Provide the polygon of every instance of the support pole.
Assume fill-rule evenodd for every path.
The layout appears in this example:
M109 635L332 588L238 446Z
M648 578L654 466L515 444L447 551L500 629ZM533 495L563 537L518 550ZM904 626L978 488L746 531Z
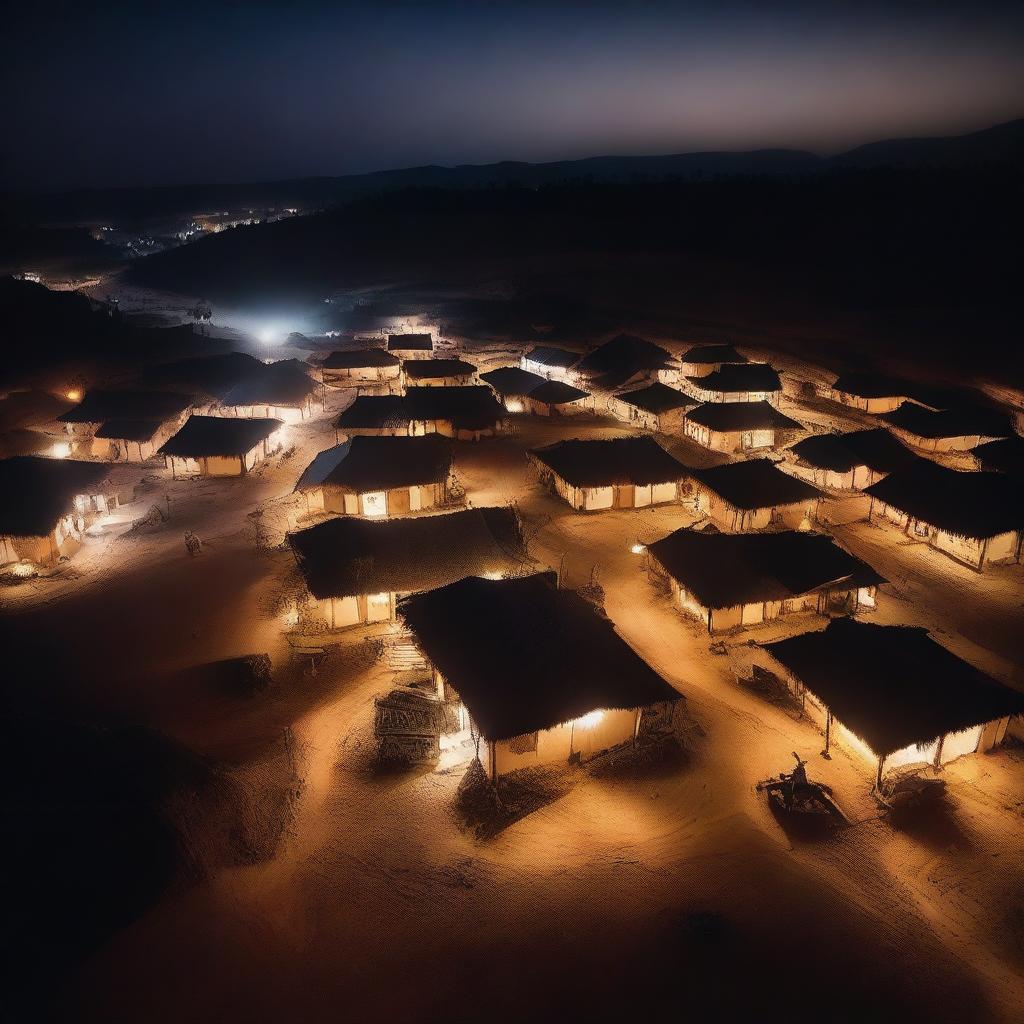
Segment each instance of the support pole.
M830 710L826 710L825 737L825 745L821 755L825 760L830 760L830 739L832 719L832 714Z
M883 755L878 758L876 777L874 788L875 792L880 792L884 763L887 758Z
M937 772L940 771L942 766L941 759L945 737L945 734L938 736L935 756L933 762L933 770Z

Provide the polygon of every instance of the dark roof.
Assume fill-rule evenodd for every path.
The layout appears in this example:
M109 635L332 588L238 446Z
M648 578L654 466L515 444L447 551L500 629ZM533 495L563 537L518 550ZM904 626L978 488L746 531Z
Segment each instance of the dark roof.
M528 360L551 367L566 369L574 365L580 358L580 354L555 347L545 346L537 346L525 355Z
M687 413L687 419L718 432L735 432L756 429L802 429L802 425L779 411L767 401L735 402L705 403Z
M319 453L301 475L295 489L299 491L325 484L356 492L404 487L445 480L450 472L452 457L451 443L440 435L432 434L419 437L357 436L346 442Z
M952 534L977 539L981 539L1024 528L1024 484L1014 477L988 472L961 472L943 467L920 458L910 467L893 472L882 480L865 489L865 493L915 518Z
M260 364L259 360L245 353L231 352L217 355L188 358L152 366L145 369L141 377L143 384L168 386L199 392L218 399L235 385L255 371Z
M862 465L877 472L887 473L914 463L918 457L908 449L885 428L874 428L842 434L824 434L808 437L791 446L790 450L806 463L814 467L839 472L845 472Z
M162 421L158 419L146 419L115 419L104 422L96 432L95 437L103 439L116 439L142 442L151 440L161 427Z
M736 364L745 363L749 360L737 351L732 345L724 344L709 344L695 346L686 351L680 358L682 362L697 364L708 364L731 363Z
M755 391L773 392L781 389L781 382L777 371L766 363L744 363L742 364L725 364L705 376L686 378L693 384L703 391L730 393L741 393Z
M822 492L816 488L781 471L768 459L753 459L705 469L694 469L689 472L701 485L713 491L735 508L747 510L789 505L821 496Z
M564 404L590 397L590 393L558 380L546 380L531 391L528 397L533 400L552 405Z
M301 406L311 393L316 391L318 384L309 374L307 365L298 360L290 359L267 364L258 363L258 368L228 391L221 400L225 406L267 405L272 406Z
M875 398L898 397L907 395L910 384L896 378L869 372L850 372L839 375L832 385L833 389L862 398Z
M389 335L387 339L387 347L389 351L396 350L413 350L432 351L434 347L432 334L426 333L411 333L398 335Z
M405 373L409 377L425 379L470 375L476 372L476 368L473 364L457 358L443 358L439 359L426 359L406 360L403 365Z
M650 552L672 577L694 595L703 606L714 609L761 601L780 600L808 593L831 584L844 584L852 588L875 585L886 581L867 565L835 544L828 535L794 531L764 534L707 532L683 528L647 546Z
M1016 435L982 444L972 449L972 453L986 470L992 470L1020 475L1024 475L1024 439Z
M644 436L593 440L574 439L562 441L531 451L531 455L573 486L586 487L633 483L642 486L679 480L690 472L651 437Z
M957 731L1024 710L1024 695L1007 688L965 662L932 639L924 628L870 624L847 618L834 619L824 631L807 633L765 645L765 649L824 703L841 723L870 745L876 753L886 755L915 743L928 743L949 732Z
M672 358L669 352L657 345L639 337L627 334L620 334L587 354L579 362L576 368L581 372L589 374L614 374L627 373L631 375L636 372L666 368L672 365Z
M628 709L679 699L681 695L660 677L619 635L611 622L575 592L558 589L552 572L518 578L493 580L471 577L402 601L398 611L416 637L419 646L457 692L485 740L495 741L549 728L599 709Z
M521 545L518 518L509 508L475 508L446 514L379 520L346 517L329 520L287 536L310 592L317 598L338 597L370 593L418 591L440 586L474 573L519 571L526 558Z
M360 396L338 416L334 425L340 429L353 428L373 429L406 424L412 421L449 420L456 428L475 430L492 427L506 415L489 387L481 385L457 387L409 387L404 396Z
M0 494L4 495L0 507L0 535L41 537L49 533L61 517L73 511L73 498L80 493L89 493L90 489L104 479L110 470L107 464L64 459L55 459L26 455L0 460Z
M178 415L193 403L193 396L171 392L133 389L113 390L95 389L87 392L80 403L58 417L58 421L70 423L101 423L111 419L128 419L143 418L164 420Z
M676 409L689 407L695 404L691 397L658 381L645 387L617 394L616 398L626 403L655 414L658 414Z
M159 449L160 454L191 458L218 456L244 455L283 425L282 420L267 418L251 418L217 417L192 415L180 430Z
M480 378L492 387L496 392L504 397L511 396L521 396L529 394L532 390L545 382L546 378L517 367L501 367L481 374Z
M910 401L902 403L896 410L879 415L880 419L915 436L932 439L977 435L986 436L1009 436L1012 432L1008 422L1001 424L988 411L976 415L970 411L957 409L935 411Z
M326 369L345 369L371 367L383 367L400 365L399 358L382 348L335 351L331 352L321 365Z

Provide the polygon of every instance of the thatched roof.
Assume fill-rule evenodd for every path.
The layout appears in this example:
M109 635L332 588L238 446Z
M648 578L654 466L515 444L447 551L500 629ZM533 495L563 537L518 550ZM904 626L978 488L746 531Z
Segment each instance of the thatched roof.
M382 592L414 592L440 586L472 574L492 572L519 572L526 559L522 546L517 515L508 508L475 508L452 513L383 520L335 518L287 536L309 590L317 598L339 597Z
M346 369L369 368L396 366L400 365L399 358L382 348L373 348L369 349L332 351L321 364L324 369Z
M558 590L553 573L543 573L514 579L492 580L471 577L401 601L398 612L413 632L421 649L457 692L484 738L490 741L506 739L559 725L598 709L630 709L679 699L681 695L660 677L617 633L613 624L573 591Z
M885 428L875 428L842 434L824 434L808 437L791 446L790 450L809 466L841 473L847 472L858 466L865 466L876 472L887 473L913 464L918 458Z
M415 379L431 379L470 375L476 372L476 366L461 359L455 358L441 358L437 359L423 359L405 360L403 367L407 377Z
M632 375L639 372L667 368L673 365L671 354L660 346L634 335L620 334L584 356L576 366L577 371L590 375Z
M876 585L886 581L869 566L841 548L827 535L795 531L767 534L729 534L683 528L648 546L648 551L681 586L694 595L703 606L714 609L726 608L748 603L792 598L830 586L864 587Z
M634 484L643 486L680 480L691 471L672 456L650 436L591 440L570 439L530 451L531 456L554 472L568 483L578 487L609 486L615 484Z
M217 456L243 456L267 438L283 424L281 420L270 418L243 418L202 416L192 415L182 428L159 449L160 454L189 458L199 458Z
M133 389L94 389L87 392L80 403L58 417L59 421L69 423L102 423L112 419L135 419L142 418L163 420L178 416L194 402L193 396L173 392Z
M61 517L72 512L74 499L78 494L90 493L107 475L111 467L101 463L23 455L0 460L0 531L0 535L42 537L48 535Z
M309 374L307 365L298 360L290 359L267 364L258 363L259 367L228 391L221 400L224 406L245 406L260 405L284 407L301 407L310 395L316 391L318 384Z
M904 381L880 374L867 372L852 372L839 375L832 385L834 390L862 398L886 398L906 396L911 385Z
M528 395L532 390L545 382L546 378L518 367L502 367L480 374L480 378L493 388L495 392L503 397L516 397Z
M1006 688L936 643L924 628L877 625L841 617L832 621L824 631L801 634L763 647L832 711L839 721L869 745L876 754L887 755L912 744L927 744L946 733L958 731L1024 710L1024 694Z
M708 344L691 347L680 357L682 362L694 364L739 364L748 362L747 358L738 352L732 345L724 344Z
M1015 434L1014 436L981 444L972 449L971 454L975 456L984 469L1024 476L1024 439Z
M566 369L573 366L580 358L580 354L556 347L544 346L537 346L526 354L526 358L531 361L551 368Z
M411 421L412 417L405 403L404 396L398 395L360 395L334 420L334 426L339 429L376 429L405 426Z
M1013 432L1004 416L999 418L988 411L980 411L976 414L970 410L954 409L937 411L926 408L914 402L903 402L897 409L880 415L879 418L894 427L902 429L915 436L930 439L951 438L976 435L985 436L1008 436Z
M781 471L771 461L764 459L753 459L705 469L690 470L689 474L702 486L717 494L735 509L748 510L786 506L822 496L822 491Z
M717 432L737 432L760 429L802 429L802 425L779 411L767 401L755 402L727 402L705 403L687 413L687 419Z
M531 391L528 397L533 400L550 405L559 405L573 402L590 397L590 393L558 380L546 380Z
M615 396L618 400L657 415L666 412L681 408L687 408L696 404L692 398L677 389L667 386L659 381L644 387L620 393Z
M162 421L158 419L148 419L144 418L134 419L111 419L103 423L96 432L95 437L102 439L111 439L142 442L151 440L159 431L162 425Z
M760 363L742 363L740 364L725 364L705 376L687 377L689 381L702 391L727 393L772 392L781 390L781 383L778 372L768 364Z
M387 351L413 351L432 351L434 347L432 334L426 333L412 333L397 335L389 335L387 339Z
M892 473L882 480L865 489L865 493L921 521L958 536L981 539L1024 528L1024 484L1018 479L998 473L984 472L961 472L943 467L921 458L909 467Z
M346 442L319 453L301 475L294 490L301 491L317 486L327 485L358 493L444 481L450 472L452 457L451 443L440 435L433 434L419 437L357 436Z
M342 430L349 428L376 429L402 425L414 421L450 421L457 429L476 430L492 428L506 415L489 387L481 385L459 387L409 387L404 396L360 396L335 420L335 426Z
M141 376L140 381L147 386L166 386L203 394L218 399L262 365L259 360L245 353L232 352L217 355L188 358L147 367Z

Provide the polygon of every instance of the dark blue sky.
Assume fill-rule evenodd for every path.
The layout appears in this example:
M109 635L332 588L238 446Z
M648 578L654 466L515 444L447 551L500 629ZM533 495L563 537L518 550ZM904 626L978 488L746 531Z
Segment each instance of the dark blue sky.
M0 179L5 186L44 188L253 180L355 172L420 164L554 159L614 153L636 154L784 146L830 152L882 137L961 132L1024 115L1024 6L928 3L704 3L502 2L259 3L139 3L25 5L3 29L0 79L7 109L6 142L0 154Z

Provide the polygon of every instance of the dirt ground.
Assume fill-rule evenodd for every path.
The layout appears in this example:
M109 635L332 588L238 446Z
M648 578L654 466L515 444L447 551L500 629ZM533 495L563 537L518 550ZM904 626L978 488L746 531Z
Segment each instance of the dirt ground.
M87 545L61 576L2 588L3 615L28 647L61 636L59 658L110 669L63 681L47 698L146 723L240 783L251 799L295 773L279 837L246 858L213 849L237 806L194 804L184 845L203 870L175 885L89 956L61 997L67 1018L112 1021L379 1021L629 1019L643 1013L707 1013L725 1021L768 1011L791 1020L1018 1021L1024 992L1024 753L1012 747L949 766L945 811L923 820L887 818L868 794L873 767L838 747L831 761L821 759L822 736L807 721L737 684L730 655L714 654L706 631L674 610L631 550L697 518L689 504L580 515L539 487L524 449L565 436L604 437L630 433L612 419L566 424L521 419L509 436L457 447L456 470L473 505L519 502L539 568L560 568L567 585L601 582L608 613L626 639L684 696L695 727L688 763L638 778L578 771L567 793L484 842L460 829L451 806L464 767L384 773L375 767L372 738L373 698L391 685L386 662L372 662L357 630L314 676L291 656L279 602L295 573L282 536L298 521L293 482L315 453L335 442L329 420L343 400L334 393L326 416L291 430L293 452L238 480L171 481L160 467L145 469L145 492ZM961 656L1020 689L1024 568L995 568L980 576L889 528L868 525L844 502L824 503L836 537L890 580L871 621L924 624ZM753 787L758 780L791 767L793 750L808 759L811 776L831 784L852 825L833 837L810 843L787 835ZM177 669L253 651L271 654L277 682L264 693L242 698L184 688ZM806 615L724 638L729 649L824 623ZM806 422L854 425L844 411L786 401L783 410ZM169 498L169 520L149 530L130 530L130 522ZM663 439L684 461L721 461L682 439ZM192 559L182 543L185 528L200 536L204 551ZM270 756L286 734L289 758Z

